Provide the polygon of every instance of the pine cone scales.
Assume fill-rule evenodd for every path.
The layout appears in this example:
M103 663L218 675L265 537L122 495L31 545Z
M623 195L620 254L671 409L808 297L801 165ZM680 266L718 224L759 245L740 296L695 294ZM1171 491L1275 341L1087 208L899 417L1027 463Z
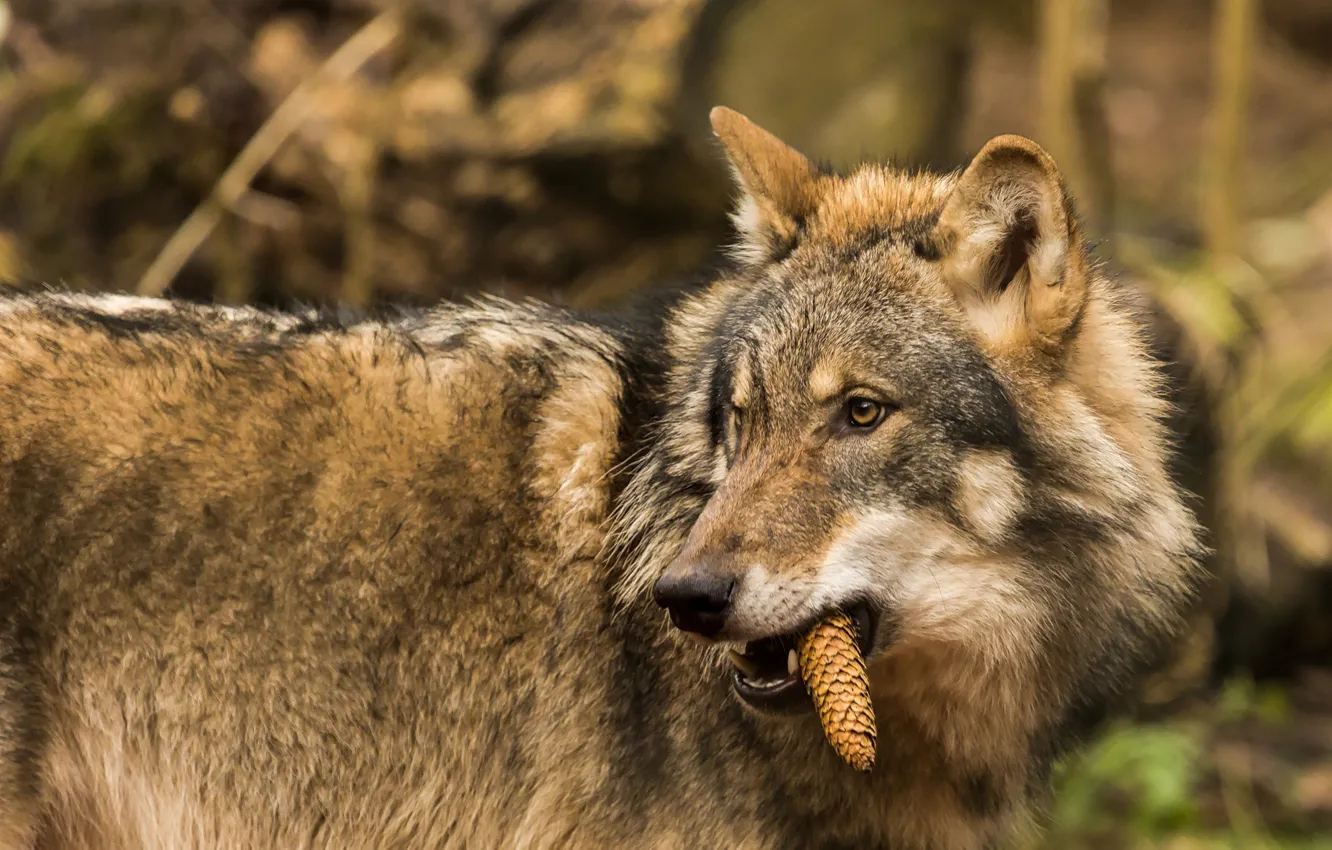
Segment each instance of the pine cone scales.
M875 760L877 732L866 667L859 647L856 624L848 615L839 612L816 625L798 641L798 658L802 677L815 706L826 737L840 757L856 770L866 772L872 769Z

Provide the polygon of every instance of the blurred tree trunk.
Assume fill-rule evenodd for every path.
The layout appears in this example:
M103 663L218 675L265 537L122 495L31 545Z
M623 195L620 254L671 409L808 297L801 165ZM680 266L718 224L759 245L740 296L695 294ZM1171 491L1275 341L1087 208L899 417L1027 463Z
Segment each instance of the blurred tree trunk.
M970 33L975 11L959 0L938 0L929 3L876 0L711 0L700 20L699 37L686 68L685 106L692 131L697 133L710 105L723 104L739 110L806 153L841 168L869 159L892 159L907 165L949 168L959 164L958 131L966 110L966 87L970 64Z
M1243 170L1243 158L1254 45L1259 11L1259 0L1217 0L1214 26L1212 110L1210 120L1208 147L1204 162L1202 216L1208 249L1215 259L1223 261L1236 255L1239 250L1239 196Z
M1110 155L1110 139L1104 104L1107 35L1109 10L1107 0L1040 0L1040 140L1059 164L1083 213L1098 238L1109 240L1114 232L1114 178Z

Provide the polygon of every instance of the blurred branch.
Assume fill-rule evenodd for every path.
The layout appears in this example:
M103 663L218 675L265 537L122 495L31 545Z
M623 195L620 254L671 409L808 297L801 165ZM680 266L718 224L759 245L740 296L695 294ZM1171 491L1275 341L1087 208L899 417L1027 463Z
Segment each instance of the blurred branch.
M1314 495L1304 489L1305 482L1294 480L1291 476L1268 475L1256 476L1253 483L1250 504L1265 526L1280 539L1290 552L1304 564L1326 568L1332 561L1332 526L1320 511L1320 502Z
M1204 162L1202 215L1207 246L1213 258L1219 260L1235 255L1238 250L1238 210L1252 61L1259 6L1258 0L1218 0L1212 53L1214 90L1209 142Z
M225 211L237 203L247 191L251 182L283 144L300 126L314 109L317 92L329 83L340 82L352 77L368 61L392 43L400 32L399 14L391 10L382 13L370 21L335 51L314 74L304 81L280 104L223 174L208 197L175 232L140 280L136 291L142 295L157 296L165 292L181 269L219 223Z
M1042 0L1040 15L1040 129L1043 141L1061 167L1097 234L1108 238L1114 229L1114 181L1110 157L1109 132L1104 106L1108 12L1107 0Z
M252 189L239 198L230 210L240 217L259 227L271 230L290 230L299 225L300 211L298 206L290 201Z

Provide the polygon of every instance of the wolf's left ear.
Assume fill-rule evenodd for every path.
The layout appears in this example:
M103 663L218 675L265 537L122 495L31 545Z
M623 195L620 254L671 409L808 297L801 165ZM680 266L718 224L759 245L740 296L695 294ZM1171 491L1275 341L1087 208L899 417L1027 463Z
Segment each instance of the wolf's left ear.
M812 161L742 115L728 108L718 106L710 112L710 121L714 132L723 145L743 194L737 210L732 216L741 240L736 252L743 262L755 265L768 261L790 247L796 241L801 221L816 208L819 171Z
M942 264L945 278L984 334L999 345L1026 342L1051 352L1059 350L1082 311L1086 296L1086 277L1082 245L1061 175L1051 157L1035 143L1023 137L1008 135L995 138L985 145L962 175L945 204L934 233L933 248Z

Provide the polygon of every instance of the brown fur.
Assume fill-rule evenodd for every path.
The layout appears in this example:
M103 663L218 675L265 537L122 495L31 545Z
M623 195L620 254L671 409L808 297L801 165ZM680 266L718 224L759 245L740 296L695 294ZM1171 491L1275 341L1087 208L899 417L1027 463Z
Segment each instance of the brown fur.
M1197 529L1168 476L1163 394L1132 310L1086 258L1053 163L1026 140L996 140L963 175L909 175L874 164L845 177L826 173L746 120L723 109L713 116L746 194L738 269L681 295L637 325L499 301L349 325L309 316L54 294L12 295L0 302L0 787L0 847L127 847L987 847L1026 820L1052 759L1086 710L1102 708L1134 678L1136 661L1172 632L1191 585ZM704 652L670 628L648 593L663 572L708 559L746 574L728 640L781 632L853 597L873 600L885 622L870 665L881 744L875 773L859 777L836 760L812 715L772 718L742 708ZM855 444L828 424L846 388L870 383L898 404L872 437ZM747 413L714 440L716 375L732 364L728 398Z

